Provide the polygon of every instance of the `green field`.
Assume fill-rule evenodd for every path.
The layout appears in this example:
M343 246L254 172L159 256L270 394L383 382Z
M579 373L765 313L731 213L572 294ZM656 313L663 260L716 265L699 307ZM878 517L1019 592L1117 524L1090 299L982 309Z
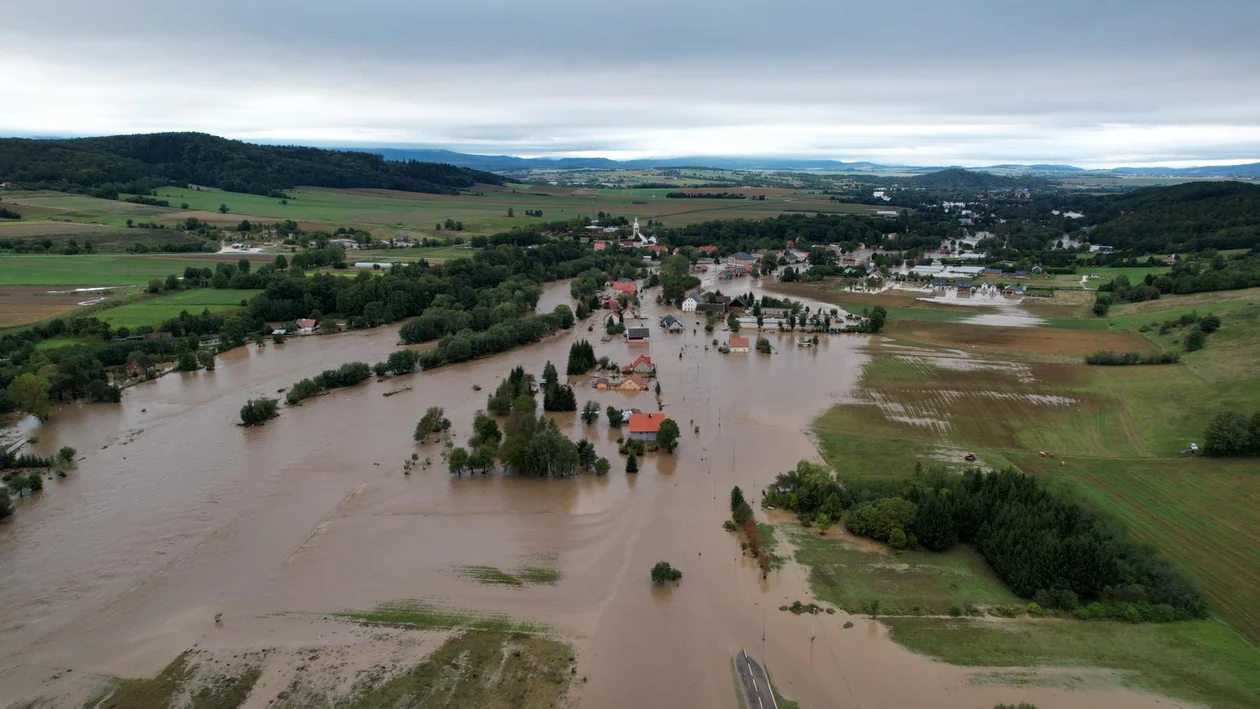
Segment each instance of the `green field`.
M976 551L961 545L945 553L914 551L895 551L867 540L845 537L820 538L803 530L789 532L796 549L796 560L809 568L811 585L818 598L851 612L870 612L877 603L878 614L947 614L951 608L965 609L971 606L1020 605L1025 603L1006 588Z
M1160 692L1220 709L1244 709L1260 705L1260 659L1255 648L1240 639L1229 627L1215 621L1133 624L1098 621L1085 622L1052 620L995 622L964 619L917 618L885 618L894 640L914 650L959 665L979 667L1024 667L1033 666L1111 668L1124 671L1120 681L1129 686Z
M19 285L92 286L127 285L141 285L155 278L163 278L169 274L181 275L186 267L192 266L200 268L213 267L216 261L202 257L174 255L148 255L104 254L69 256L55 255L28 255L0 254L0 286Z
M197 315L204 311L221 312L240 308L242 301L247 301L261 291L255 290L219 290L203 288L191 290L167 293L99 312L96 317L111 324L114 328L123 327L133 328L144 325L155 326L166 320L178 317L182 310Z

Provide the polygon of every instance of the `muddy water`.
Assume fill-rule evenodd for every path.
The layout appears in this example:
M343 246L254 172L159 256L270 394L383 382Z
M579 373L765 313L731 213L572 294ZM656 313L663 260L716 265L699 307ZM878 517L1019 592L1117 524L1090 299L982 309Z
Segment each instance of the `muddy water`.
M777 356L708 353L702 327L685 334L656 336L652 345L602 344L583 328L502 356L320 396L255 430L233 425L242 402L349 360L381 360L395 347L396 331L385 329L303 339L227 353L215 372L173 375L130 389L119 406L64 407L40 434L40 453L74 445L85 458L69 479L55 481L0 531L0 701L35 691L59 670L129 676L152 675L184 649L235 632L263 645L283 640L267 619L279 614L317 614L409 599L544 621L571 640L579 652L574 702L588 707L734 705L729 659L741 646L766 663L785 694L813 707L973 707L1020 699L1045 707L1154 706L1155 698L1118 690L1087 692L969 686L967 670L925 660L891 643L880 625L855 617L856 627L844 631L845 614L797 617L776 608L808 597L805 571L792 563L764 581L722 527L732 484L751 494L815 449L803 431L813 416L854 388L863 360L860 336L832 336L817 348L796 348L782 335ZM442 468L436 443L417 449L436 464L404 478L400 463L415 450L410 431L426 406L444 405L461 441L495 381L517 363L538 374L548 359L562 369L575 338L590 337L598 352L623 363L648 352L657 360L666 410L684 430L676 456L648 455L638 475L626 475L605 421L587 428L571 413L557 418L571 436L589 436L615 467L607 479L536 480L497 475L452 479ZM460 565L488 565L507 570L550 558L564 577L554 586L508 587L478 584L456 573ZM628 395L580 387L577 399L657 410L651 392ZM647 569L664 558L685 573L677 588L652 589ZM565 301L567 283L547 288L540 310ZM406 383L415 389L386 399L380 394ZM213 626L214 614L223 613L224 629Z

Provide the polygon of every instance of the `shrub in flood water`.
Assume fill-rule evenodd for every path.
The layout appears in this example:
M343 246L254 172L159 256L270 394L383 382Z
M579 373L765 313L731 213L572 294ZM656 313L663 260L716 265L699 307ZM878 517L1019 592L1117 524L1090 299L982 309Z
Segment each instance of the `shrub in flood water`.
M240 417L243 426L253 426L260 425L277 416L277 400L264 397L249 400L240 410Z
M664 561L660 561L651 568L651 579L654 584L661 585L673 581L678 581L682 576L682 572L676 569L668 562Z

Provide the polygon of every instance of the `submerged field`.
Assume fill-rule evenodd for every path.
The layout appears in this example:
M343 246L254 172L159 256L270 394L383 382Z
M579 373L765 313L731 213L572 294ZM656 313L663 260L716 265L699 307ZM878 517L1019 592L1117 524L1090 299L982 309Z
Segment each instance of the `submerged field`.
M982 621L900 617L887 619L893 638L914 649L959 664L993 666L1050 664L1109 667L1132 672L1124 681L1215 706L1242 707L1260 704L1260 612L1260 468L1255 459L1217 460L1181 455L1217 412L1236 409L1250 415L1260 401L1260 290L1191 295L1116 307L1102 323L1106 328L985 328L925 319L890 321L884 340L867 347L871 357L859 386L846 401L818 418L813 428L824 457L846 478L901 477L912 474L917 463L964 469L971 453L983 467L1013 467L1067 483L1087 501L1116 515L1137 539L1151 544L1188 570L1202 585L1215 621L1136 626L1076 621ZM896 553L864 540L800 539L796 558L811 569L811 583L818 597L849 608L878 601L883 613L942 613L941 606L994 603L995 586L955 554ZM1190 312L1220 314L1223 324L1201 351L1184 353L1178 365L1093 367L1080 363L1081 355L1099 350L1154 351L1179 349L1183 330L1159 336L1158 324Z

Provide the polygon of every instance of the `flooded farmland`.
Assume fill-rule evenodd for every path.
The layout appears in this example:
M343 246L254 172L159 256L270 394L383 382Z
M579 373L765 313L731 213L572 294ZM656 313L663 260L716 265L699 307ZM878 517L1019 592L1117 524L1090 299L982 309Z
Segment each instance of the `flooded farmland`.
M732 485L757 493L779 473L818 453L804 431L816 415L852 392L861 374L865 336L832 336L814 348L795 348L792 335L768 334L778 353L720 355L693 317L682 335L662 334L648 305L652 344L602 343L584 328L496 357L337 391L282 410L279 418L253 430L235 426L240 404L347 361L379 362L398 346L394 327L236 349L220 357L216 371L172 375L129 389L122 404L63 407L40 433L37 453L73 445L84 458L68 479L53 481L0 531L0 703L39 695L71 706L91 690L85 677L151 677L190 647L232 653L313 647L357 668L387 656L415 660L441 641L402 641L409 633L375 632L327 618L327 614L405 602L542 623L576 650L576 670L568 701L582 707L735 707L729 659L742 647L767 667L783 694L810 707L973 707L1028 700L1040 707L1142 707L1159 705L1160 698L1119 689L1078 690L983 685L970 681L976 671L931 661L892 644L880 623L844 613L794 616L777 607L810 598L806 570L791 561L764 580L723 527ZM684 432L676 455L648 454L637 475L626 474L605 420L587 427L573 413L554 416L570 438L589 437L614 466L608 478L524 479L499 473L452 479L441 462L439 445L414 446L411 431L427 406L444 406L460 442L498 379L517 364L538 375L548 360L563 369L571 341L583 337L622 365L641 353L654 356L665 410ZM554 583L516 585L481 582L467 571L471 566L510 570L533 564L555 570ZM597 392L575 377L577 399L657 410L653 393ZM647 570L666 559L685 574L677 587L653 588ZM551 284L541 300L545 309L567 299L567 284ZM414 451L434 464L404 477L401 463ZM265 674L258 691L285 686ZM405 384L414 389L386 398L380 394Z

